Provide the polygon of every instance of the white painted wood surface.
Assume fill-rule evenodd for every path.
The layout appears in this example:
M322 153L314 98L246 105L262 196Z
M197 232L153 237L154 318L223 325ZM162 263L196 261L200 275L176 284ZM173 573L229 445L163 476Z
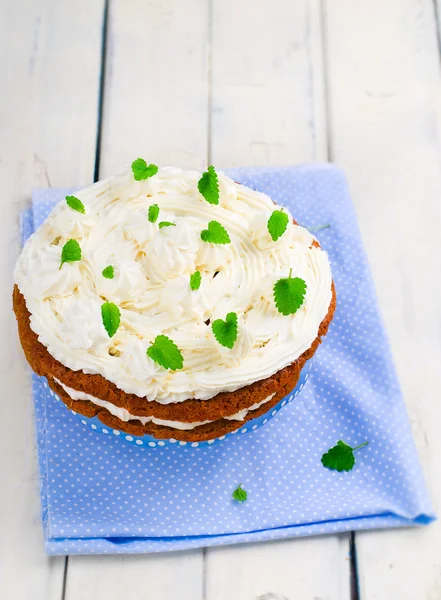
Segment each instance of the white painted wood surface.
M110 0L100 171L100 176L111 174L140 154L157 162L200 168L210 162L222 167L247 164L281 164L326 159L328 155L347 171L423 464L436 505L441 505L441 453L439 388L441 283L441 200L440 77L434 1L428 0L281 0L248 2L243 0ZM0 0L0 79L6 92L0 96L0 177L4 210L0 224L1 327L10 344L0 347L0 373L8 402L0 403L1 422L21 423L6 430L0 440L0 527L0 599L63 600L64 558L47 559L43 552L30 395L30 378L18 346L10 304L11 270L19 249L18 213L28 202L32 186L85 184L92 179L95 159L103 0L21 0ZM68 600L154 598L158 600L254 600L270 592L292 600L349 600L348 535L342 535L219 548L164 555L69 558L64 598ZM356 534L362 600L436 600L441 597L441 526L436 524L427 529Z
M345 169L349 179L392 347L423 467L438 511L441 506L441 437L439 431L441 420L440 388L441 340L440 336L441 286L439 275L441 271L441 84L433 4L430 0L418 2L398 0L366 0L358 3L355 11L352 0L326 0L327 62L331 122L330 133L333 160ZM357 547L362 600L433 600L441 598L441 523L437 522L426 529L357 533Z
M100 41L101 2L90 3L86 0L61 4L54 0L18 2L8 0L0 2L0 169L2 215L0 221L0 314L3 342L0 348L0 370L2 393L0 405L0 420L3 425L0 441L0 598L18 600L60 600L65 562L63 557L49 559L44 554L41 524L31 395L30 372L25 363L18 341L11 307L12 269L20 248L18 222L19 212L28 204L32 186L64 185L91 181L94 162L99 62L97 52ZM88 58L87 62L76 62L77 55Z

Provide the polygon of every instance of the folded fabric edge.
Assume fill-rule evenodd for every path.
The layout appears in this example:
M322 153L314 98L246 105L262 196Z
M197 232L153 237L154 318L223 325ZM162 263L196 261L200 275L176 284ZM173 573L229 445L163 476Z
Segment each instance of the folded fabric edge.
M391 514L371 516L290 526L247 533L175 538L149 538L145 537L117 538L54 538L45 540L45 547L47 555L88 554L136 554L166 552L253 542L258 542L316 535L334 534L349 531L405 527L415 527L428 524L434 521L435 517L431 515L420 515L413 519L407 519Z

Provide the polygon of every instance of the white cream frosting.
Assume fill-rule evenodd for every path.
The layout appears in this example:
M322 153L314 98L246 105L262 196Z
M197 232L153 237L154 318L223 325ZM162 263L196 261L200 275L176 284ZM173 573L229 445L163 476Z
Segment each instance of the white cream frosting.
M312 245L315 238L305 229L292 223L291 218L284 234L274 243L267 229L267 220L276 206L268 196L236 183L219 172L220 204L211 206L198 192L197 184L202 173L166 167L145 181L135 181L130 169L117 176L90 186L75 194L85 205L86 214L74 211L63 201L55 207L45 222L28 240L16 266L15 279L31 314L30 326L53 357L72 370L102 375L124 391L166 404L192 398L206 400L223 391L233 391L274 374L291 363L310 347L327 312L332 298L332 277L327 253ZM278 312L273 299L273 285L279 278L288 276L291 268L294 276L303 278L308 286L304 303L294 315L284 316ZM169 336L181 350L184 360L183 369L173 372L163 368L146 356L146 350L160 333ZM225 317L228 312L236 312L239 320L239 336L232 350L219 345L206 321ZM113 338L109 338L102 324L101 307L104 299L117 304L121 312L121 324ZM215 245L201 241L200 233L211 220L220 221L230 235L231 244ZM71 238L78 240L82 250L82 261L60 265L61 247ZM201 272L202 282L199 291L190 290L189 277L197 269ZM153 204L159 205L160 213L157 223L148 222L148 209ZM109 265L114 265L115 279L103 278L102 270ZM177 226L158 229L159 221L172 221Z
M188 423L176 421L163 420L152 416L148 417L132 415L126 408L118 407L111 403L100 399L94 396L74 389L67 386L57 379L53 379L62 387L72 400L87 400L98 406L106 409L114 416L125 422L132 420L138 420L144 425L151 422L155 424L181 430L191 430L199 426L214 422L212 421L192 422ZM234 415L228 417L224 417L225 419L243 421L249 412L255 410L264 404L268 402L274 397L275 392L261 401L253 405L247 409L244 409Z

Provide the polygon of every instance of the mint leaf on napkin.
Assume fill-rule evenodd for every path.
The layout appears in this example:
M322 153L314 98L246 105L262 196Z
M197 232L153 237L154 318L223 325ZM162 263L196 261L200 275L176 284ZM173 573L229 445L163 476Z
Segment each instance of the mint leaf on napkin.
M247 492L242 488L242 484L238 484L240 485L233 491L232 495L233 499L239 502L245 502L247 499Z
M355 461L354 452L368 445L367 441L353 448L341 440L339 440L336 445L331 448L322 456L321 461L324 467L340 472L345 471L350 471L354 467Z

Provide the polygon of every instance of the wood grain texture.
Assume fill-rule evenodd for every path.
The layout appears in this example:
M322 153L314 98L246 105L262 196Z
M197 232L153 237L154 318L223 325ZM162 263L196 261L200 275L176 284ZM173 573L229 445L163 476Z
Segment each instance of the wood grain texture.
M253 600L273 594L277 597L293 600L308 600L312 599L341 600L349 599L349 565L347 535L287 540L240 546L226 547L207 551L206 576L206 600Z
M213 0L211 20L212 39L211 44L211 142L210 146L211 160L221 167L249 165L290 164L311 160L322 160L326 158L326 133L323 94L323 76L319 0L299 0L295 2L256 0L251 9L248 0Z
M189 168L201 168L205 165L207 152L208 68L208 3L204 0L113 0L110 5L104 115L103 142L101 152L101 177L116 173L139 156L160 165L178 165Z
M70 185L80 181L88 182L92 179L96 124L99 31L101 17L100 2L77 1L75 5L49 0L15 2L7 0L0 3L0 80L3 86L0 101L0 169L2 216L0 220L0 279L1 331L6 342L0 346L0 371L3 399L0 403L0 419L3 424L21 423L19 427L5 426L0 439L0 506L1 524L0 547L0 598L15 600L58 600L61 596L65 558L48 559L44 552L40 513L39 486L37 471L30 373L22 356L11 307L12 269L20 249L18 219L20 211L29 203L32 186Z
M441 149L440 128L441 88L434 7L431 1L368 0L355 4L350 0L326 1L326 26L332 157L347 173L355 202L394 356L422 462L436 508L441 506L441 439L439 432L441 405L439 401L441 352L440 329L441 283L437 274L441 271ZM441 524L437 522L426 529L393 531L357 534L361 597L367 600L434 600L441 597Z
M156 600L203 600L203 575L201 551L194 551L163 554L127 556L88 556L70 557L65 600L138 600L142 598Z

